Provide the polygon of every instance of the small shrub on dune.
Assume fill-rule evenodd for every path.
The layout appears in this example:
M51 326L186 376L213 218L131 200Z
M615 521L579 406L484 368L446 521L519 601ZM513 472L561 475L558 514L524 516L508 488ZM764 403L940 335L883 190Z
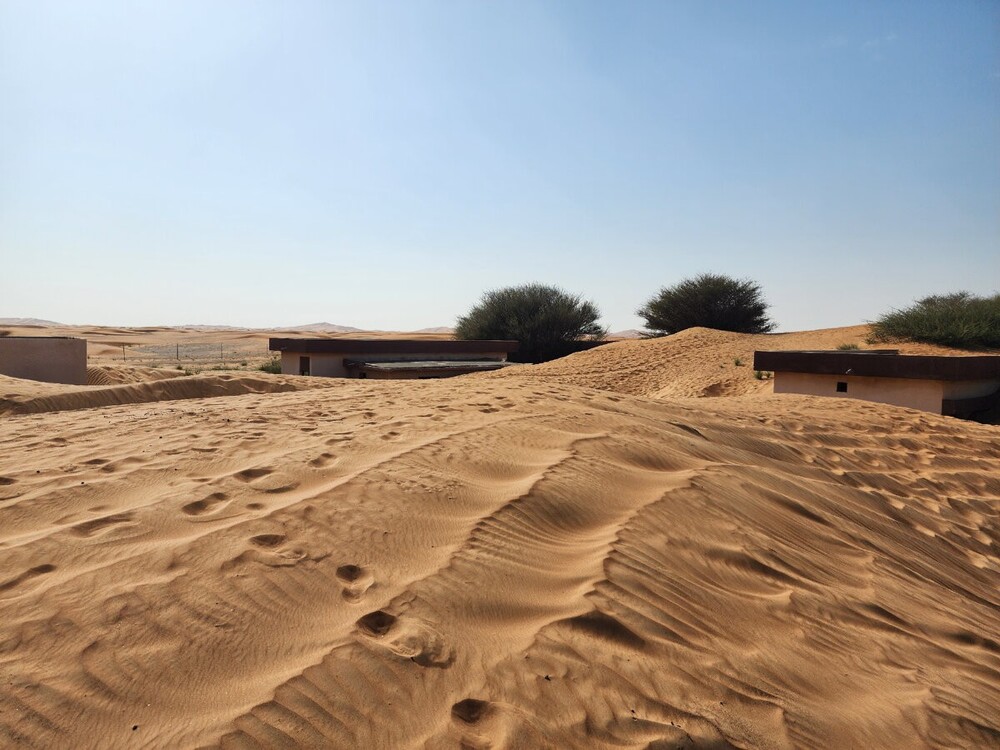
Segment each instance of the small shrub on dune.
M279 358L275 357L269 361L259 366L260 371L272 374L281 374L281 363Z
M777 326L767 315L768 304L765 300L760 285L749 279L740 280L717 274L702 274L669 287L664 287L637 311L637 315L645 319L648 337L669 335L693 327L704 327L742 333L768 333Z
M564 356L574 351L573 343L585 338L603 339L607 331L597 323L601 313L593 303L555 287L538 284L525 284L486 292L478 304L458 320L455 330L456 339L482 339L517 340L520 345L518 351L511 356L512 361L538 363Z
M843 343L836 348L841 351L850 351L859 350L859 345L855 343Z
M965 292L958 292L950 294L929 296L919 300L910 307L889 312L872 324L869 342L915 341L967 349L1000 348L1000 293L985 298Z

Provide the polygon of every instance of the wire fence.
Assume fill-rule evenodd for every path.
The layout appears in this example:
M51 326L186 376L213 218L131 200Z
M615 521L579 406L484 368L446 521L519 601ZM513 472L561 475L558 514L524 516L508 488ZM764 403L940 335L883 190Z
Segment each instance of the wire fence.
M168 344L144 345L118 344L116 353L89 357L91 364L121 364L136 366L190 370L223 369L256 369L272 360L274 355L267 347L267 343L259 340L243 341L235 340L223 342L201 343L185 343L177 342Z

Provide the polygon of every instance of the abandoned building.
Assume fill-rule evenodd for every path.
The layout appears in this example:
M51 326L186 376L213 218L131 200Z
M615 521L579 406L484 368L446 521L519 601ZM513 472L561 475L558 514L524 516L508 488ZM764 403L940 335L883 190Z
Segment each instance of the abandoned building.
M384 379L419 379L438 378L499 369L509 365L507 355L518 349L518 342L498 340L445 340L333 338L327 339L271 338L268 345L271 351L280 352L282 374L334 377Z
M774 392L851 398L902 406L943 415L972 418L995 409L1000 405L1000 356L947 356L901 355L895 350L872 350L868 351L757 351L754 356L754 369L774 372Z

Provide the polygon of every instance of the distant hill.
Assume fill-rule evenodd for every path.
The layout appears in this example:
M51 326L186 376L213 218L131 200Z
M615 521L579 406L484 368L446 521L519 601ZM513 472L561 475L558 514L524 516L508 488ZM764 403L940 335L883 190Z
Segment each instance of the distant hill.
M429 334L454 334L454 328L443 326L433 327L425 328L413 331L410 333Z
M637 329L628 329L620 331L609 333L607 338L626 339L635 339L643 337L643 332Z
M62 326L63 324L54 321L32 318L12 318L0 318L0 325L17 326L27 326L50 327Z
M198 324L187 324L176 326L169 326L172 328L206 332L211 331L247 331L254 330L246 327L222 325Z
M318 333L344 333L359 332L365 330L359 328L328 323L326 322L320 322L311 324L296 326L276 328L277 331L298 331Z

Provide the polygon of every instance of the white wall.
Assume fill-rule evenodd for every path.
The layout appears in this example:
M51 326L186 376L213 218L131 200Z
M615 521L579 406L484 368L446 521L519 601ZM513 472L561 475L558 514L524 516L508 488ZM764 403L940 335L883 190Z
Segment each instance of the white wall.
M902 406L940 414L945 390L943 381L859 376L774 372L774 392L859 399ZM836 387L838 382L847 382L847 393L837 393Z

